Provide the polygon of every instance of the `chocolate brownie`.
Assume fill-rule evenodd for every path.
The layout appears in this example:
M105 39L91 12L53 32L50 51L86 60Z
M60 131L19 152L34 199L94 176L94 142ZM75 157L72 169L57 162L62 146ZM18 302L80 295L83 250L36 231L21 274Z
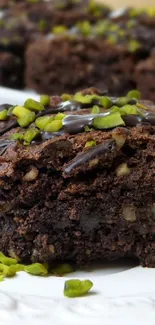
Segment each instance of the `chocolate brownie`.
M110 260L125 257L137 258L142 266L155 267L154 234L155 234L154 163L155 137L155 106L150 102L141 101L139 92L133 91L123 98L107 97L105 93L94 88L91 88L73 95L49 96L42 96L39 103L29 99L23 105L9 108L9 104L1 105L0 110L0 215L0 250L22 262L42 262L69 261L81 265L96 261Z
M17 54L18 58L22 61L22 67L24 69L25 63L24 55L26 47L34 40L41 39L44 34L51 32L53 26L60 24L70 27L74 25L78 21L82 21L86 19L92 23L100 18L107 16L109 12L109 8L103 5L98 5L94 3L94 1L83 0L77 1L66 0L62 1L54 0L49 1L41 1L33 2L25 1L9 2L9 9L1 12L0 17L0 51L7 51L11 54ZM3 84L6 77L2 72L6 70L4 66L4 70L1 69L0 74L2 76L0 79L0 84L11 87L18 88L24 84L24 70L21 73L19 78L17 72L17 84L15 81L12 86L12 81L8 79L7 84ZM10 75L13 68L10 67ZM9 71L9 67L7 67ZM15 69L14 73L16 73Z

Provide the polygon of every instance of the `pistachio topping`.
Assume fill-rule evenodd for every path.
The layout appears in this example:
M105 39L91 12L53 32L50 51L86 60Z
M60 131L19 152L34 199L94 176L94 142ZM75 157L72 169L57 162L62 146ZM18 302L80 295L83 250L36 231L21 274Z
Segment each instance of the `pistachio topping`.
M96 146L96 141L92 140L88 141L87 141L85 145L85 148L88 148Z
M44 106L50 105L50 97L47 95L41 95L40 98L40 103L43 107Z
M63 124L62 125L62 120L53 120L53 121L49 123L45 126L44 130L48 132L57 132L62 128Z
M140 91L136 90L132 90L128 92L127 97L131 99L132 98L133 99L134 98L138 100L140 100L141 96L141 95Z
M17 264L17 260L16 259L5 256L1 251L0 253L0 263L1 263L8 266L15 264Z
M66 297L70 297L70 298L82 296L88 293L93 286L93 283L89 280L84 280L82 281L78 279L71 279L66 281L64 287L64 294Z
M92 103L93 100L95 100L99 98L100 97L94 94L95 95L85 95L85 96L81 93L79 92L75 94L73 98L74 100L79 101L79 102L84 104L88 104Z
M101 105L106 109L110 108L112 105L113 104L111 99L109 97L105 96L101 97L99 100Z
M32 275L36 275L43 276L47 275L48 271L48 265L46 264L35 263L24 267L24 271Z
M38 112L38 111L42 111L44 110L44 106L40 103L35 100L31 99L27 99L24 103L24 107L30 110Z
M18 119L17 121L18 123L21 127L26 127L30 125L28 124L31 124L35 119L35 114L36 113L32 112L26 108L21 106L18 106L14 107L14 108L12 112L14 116L15 115Z
M124 105L124 106L120 108L120 113L122 116L125 115L142 115L141 111L140 111L136 105Z
M100 112L100 110L99 106L95 105L94 105L91 111L91 114L99 114Z
M93 127L96 129L106 129L111 128L122 125L126 125L125 124L119 112L117 112L112 114L111 114L107 116L102 117L98 117L94 118L93 123Z
M35 122L36 127L40 128L38 129L44 130L46 126L47 125L54 120L54 117L52 116L45 115L47 116L38 117Z
M7 110L5 109L1 111L0 112L0 121L6 120L8 118L7 114Z
M31 128L29 129L24 133L23 140L28 143L31 143L33 139L34 140L40 133L39 130L36 128Z

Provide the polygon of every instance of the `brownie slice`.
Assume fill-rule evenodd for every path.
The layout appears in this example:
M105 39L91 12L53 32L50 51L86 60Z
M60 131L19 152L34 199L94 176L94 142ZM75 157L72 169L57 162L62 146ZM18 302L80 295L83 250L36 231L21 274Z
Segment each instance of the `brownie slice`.
M80 265L87 264L93 261L100 261L116 259L124 257L133 257L138 259L142 266L155 267L154 235L155 231L154 215L155 211L154 186L155 114L155 107L152 103L139 100L139 93L134 91L123 98L113 98L105 96L104 92L91 88L74 95L51 96L41 97L41 103L28 99L21 108L17 106L10 109L8 104L1 105L0 110L0 210L0 250L6 254L17 258L23 262L41 262L70 261Z
M103 5L94 4L94 1L83 0L77 1L79 2L68 0L61 1L55 0L49 1L36 1L38 2L20 1L16 2L12 1L8 3L8 9L4 10L0 13L0 52L7 51L13 58L15 53L22 63L22 70L20 75L16 74L16 80L13 84L9 77L12 73L12 67L10 72L8 67L1 68L0 73L0 85L16 88L22 87L25 83L24 77L25 71L25 63L24 54L26 49L30 43L37 39L41 39L43 34L44 35L51 32L53 26L60 24L66 26L71 27L75 25L77 21L82 21L86 19L93 23L100 18L107 16L109 12L109 8ZM4 84L6 77L3 73L8 68L8 76L7 74L8 82ZM16 67L16 61L12 64ZM3 3L0 3L2 9ZM5 7L7 7L7 3L5 3ZM17 73L15 69L13 73Z
M155 51L150 57L142 61L137 65L135 73L135 77L137 85L140 90L145 98L148 98L154 101L155 101Z

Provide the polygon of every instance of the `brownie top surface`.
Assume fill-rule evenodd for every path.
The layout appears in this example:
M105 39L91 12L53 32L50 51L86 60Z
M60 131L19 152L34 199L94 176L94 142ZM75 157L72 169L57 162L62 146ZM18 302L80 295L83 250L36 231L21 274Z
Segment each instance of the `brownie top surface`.
M154 127L155 125L155 107L153 103L149 101L141 101L139 92L135 90L129 92L125 97L117 98L107 96L106 91L100 91L94 88L89 88L73 95L65 94L61 96L54 96L50 97L43 94L38 102L30 98L26 100L23 106L12 106L9 104L0 105L0 152L1 156L5 155L9 147L18 144L23 152L28 150L33 151L35 147L36 153L49 142L71 138L79 137L86 139L86 148L95 147L96 143L93 139L93 134L102 134L106 138L108 134L118 128L126 132L125 130L131 130L135 127L144 125Z

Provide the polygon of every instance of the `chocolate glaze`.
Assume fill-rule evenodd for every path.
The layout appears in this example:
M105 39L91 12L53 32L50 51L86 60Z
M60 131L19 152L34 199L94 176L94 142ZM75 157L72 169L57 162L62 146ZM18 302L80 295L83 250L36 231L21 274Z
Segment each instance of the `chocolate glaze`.
M10 130L18 126L17 120L15 118L11 117L6 120L7 121L0 122L0 135L2 135L9 131Z
M11 104L1 104L0 107L0 112L6 109L9 109L11 106Z
M10 145L15 141L11 140L2 139L1 141L0 139L0 155L2 156Z
M74 169L75 169L81 165L87 163L93 159L102 155L108 153L112 151L116 148L116 144L114 140L109 140L102 144L101 144L89 149L86 151L76 156L64 169L64 173L66 174L70 174L70 172Z
M108 115L110 111L102 109L103 112L99 114L81 114L81 113L74 115L67 115L63 120L63 128L58 132L41 132L40 137L37 141L45 141L56 136L60 136L67 133L71 134L75 134L80 133L84 131L86 126L91 127L93 126L93 119L96 117L100 117ZM93 104L83 104L74 100L63 102L55 106L50 107L39 113L36 117L42 116L50 114L56 114L59 112L69 112L80 111L83 109L89 108L93 106ZM127 115L122 117L126 125L126 126L133 127L139 124L150 124L155 127L155 115L151 112L147 112L143 111L144 116L134 115ZM0 121L0 136L13 128L17 127L18 125L16 118L11 115L6 121ZM0 111L7 109L12 105L9 104L0 105ZM111 99L114 104L117 100L117 98L113 97ZM131 98L132 104L135 104L135 100Z

